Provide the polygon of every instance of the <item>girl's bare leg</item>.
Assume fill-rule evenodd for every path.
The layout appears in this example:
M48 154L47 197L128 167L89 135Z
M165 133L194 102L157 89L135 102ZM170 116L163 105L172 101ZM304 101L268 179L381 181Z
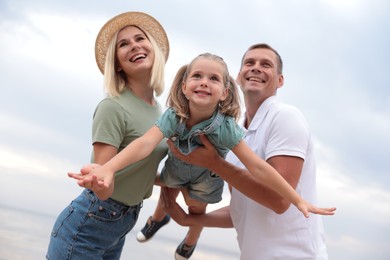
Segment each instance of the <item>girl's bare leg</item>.
M164 218L166 215L165 211L162 209L160 201L159 201L152 216L152 220L157 222L161 222ZM157 175L155 181L155 185L161 186L165 186L164 185L160 180L160 175ZM179 193L179 189L177 189L177 192L176 197Z
M206 211L207 204L206 203L195 200L189 197L188 190L186 189L182 189L181 191L188 207L188 212L191 214L204 214ZM191 226L186 236L185 240L185 244L189 246L192 246L196 244L199 238L203 228L198 226Z

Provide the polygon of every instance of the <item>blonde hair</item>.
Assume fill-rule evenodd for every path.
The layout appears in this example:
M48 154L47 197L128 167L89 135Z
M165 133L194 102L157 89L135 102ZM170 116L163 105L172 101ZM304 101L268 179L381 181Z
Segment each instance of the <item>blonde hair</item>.
M240 115L240 102L237 85L234 80L229 74L227 65L224 60L220 57L216 55L208 53L203 53L194 58L191 62L187 65L182 66L178 71L173 81L169 94L166 105L176 110L176 114L180 117L180 121L183 121L189 117L188 113L189 107L189 103L182 90L182 84L186 80L188 75L192 68L193 63L197 60L202 58L207 59L213 60L220 64L223 68L223 82L224 86L228 89L228 93L225 100L221 101L218 105L220 112L228 116L233 116L237 121Z
M109 44L107 49L107 53L105 62L104 75L104 85L107 92L109 96L118 96L122 91L126 89L128 84L126 76L123 71L117 71L116 44L118 36L120 30L116 32ZM154 50L155 56L151 72L149 85L155 92L157 96L161 95L164 89L165 60L165 57L162 51L158 46L154 38L147 32L134 25L129 25L136 27L142 31L146 36L149 40Z

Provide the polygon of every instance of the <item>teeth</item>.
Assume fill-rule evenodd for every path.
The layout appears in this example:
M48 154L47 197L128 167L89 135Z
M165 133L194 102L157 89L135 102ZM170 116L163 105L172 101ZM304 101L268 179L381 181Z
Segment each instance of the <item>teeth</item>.
M252 81L264 82L264 80L260 79L262 78L254 77L248 77L247 80Z
M135 56L131 59L131 62L137 61L136 60L141 58L145 58L147 56L144 54L139 54Z
M202 91L195 91L196 94L211 95L210 93Z

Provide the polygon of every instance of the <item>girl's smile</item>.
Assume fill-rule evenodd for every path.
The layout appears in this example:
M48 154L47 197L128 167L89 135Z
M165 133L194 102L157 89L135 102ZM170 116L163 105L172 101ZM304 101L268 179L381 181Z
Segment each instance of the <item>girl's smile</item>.
M189 71L188 76L184 83L183 82L182 90L185 95L189 101L190 107L208 109L211 113L215 111L216 107L220 101L226 99L226 90L223 79L223 70L222 66L218 62L208 59L204 58L200 58L193 63Z

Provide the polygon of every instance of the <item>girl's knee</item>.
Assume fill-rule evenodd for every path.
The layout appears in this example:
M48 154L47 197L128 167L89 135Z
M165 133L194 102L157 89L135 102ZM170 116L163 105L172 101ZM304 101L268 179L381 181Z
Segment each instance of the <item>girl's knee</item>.
M200 202L195 204L189 205L188 206L188 210L190 214L204 214L206 211L207 204Z

